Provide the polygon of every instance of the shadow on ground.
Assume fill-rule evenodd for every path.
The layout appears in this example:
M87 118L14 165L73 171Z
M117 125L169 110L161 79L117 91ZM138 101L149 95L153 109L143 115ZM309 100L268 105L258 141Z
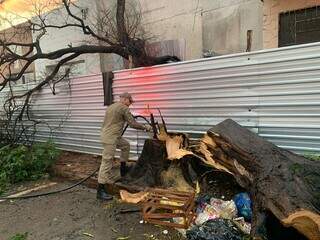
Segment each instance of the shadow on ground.
M105 203L96 200L95 196L96 192L83 186L79 186L69 191L49 196L45 196L31 199L1 202L0 205L0 240L7 240L16 234L28 232L27 240L100 240L125 239L132 240L151 239L156 240L169 239L176 240L183 239L177 231L163 227L149 224L141 224L142 217L140 212L121 214L120 209L128 209L132 206L119 202L117 199L111 202ZM55 186L42 191L44 192L63 188L69 184L64 183L59 183ZM164 230L169 230L168 234L163 233Z

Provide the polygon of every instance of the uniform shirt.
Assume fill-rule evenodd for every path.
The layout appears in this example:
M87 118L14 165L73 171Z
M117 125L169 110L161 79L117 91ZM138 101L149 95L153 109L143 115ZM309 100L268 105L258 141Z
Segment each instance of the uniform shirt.
M136 122L129 109L126 105L120 102L116 102L109 106L106 111L103 124L102 126L101 135L101 141L106 144L116 144L116 142L121 136L125 122L126 122L130 125L129 126L136 129L140 129L144 130L145 126L144 125L137 122Z

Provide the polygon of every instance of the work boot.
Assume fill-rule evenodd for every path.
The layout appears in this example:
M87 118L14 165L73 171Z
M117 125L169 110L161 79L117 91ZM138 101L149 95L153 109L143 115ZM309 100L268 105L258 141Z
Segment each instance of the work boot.
M126 162L121 162L120 165L120 173L121 177L124 177L129 171L129 167L126 166Z
M97 195L97 199L99 199L105 201L112 200L113 198L113 196L112 196L106 192L104 184L98 184Z

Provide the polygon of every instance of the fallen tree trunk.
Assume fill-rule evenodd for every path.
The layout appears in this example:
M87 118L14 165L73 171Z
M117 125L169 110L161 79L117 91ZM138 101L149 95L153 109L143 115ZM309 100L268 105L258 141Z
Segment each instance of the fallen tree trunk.
M208 164L233 174L238 183L243 187L249 191L253 202L253 222L251 235L259 239L263 239L262 230L266 212L270 211L286 226L291 226L295 228L309 239L314 240L320 240L320 163L315 161L310 160L278 147L262 138L238 124L232 120L228 119L210 129L202 140L197 151L198 154L203 156Z

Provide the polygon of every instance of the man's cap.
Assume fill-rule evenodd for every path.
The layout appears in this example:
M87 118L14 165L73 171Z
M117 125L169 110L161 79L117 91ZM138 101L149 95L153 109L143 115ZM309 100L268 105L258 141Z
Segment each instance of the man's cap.
M121 98L125 98L129 99L130 102L133 103L133 99L130 93L126 92L125 92L121 94L120 97Z

